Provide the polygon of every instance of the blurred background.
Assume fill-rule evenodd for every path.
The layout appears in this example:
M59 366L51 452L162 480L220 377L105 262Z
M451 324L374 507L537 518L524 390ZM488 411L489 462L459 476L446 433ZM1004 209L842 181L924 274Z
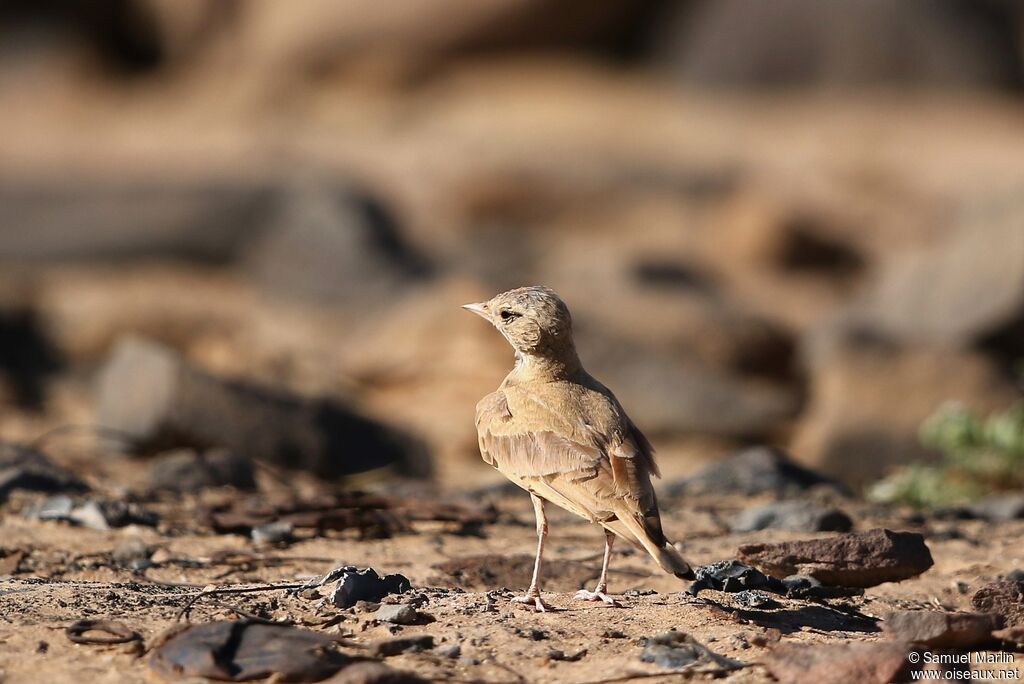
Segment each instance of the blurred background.
M922 422L945 406L964 429L949 438L961 446L1009 434L1010 471L1024 473L1024 439L1014 429L1024 355L1024 6L1011 0L423 0L411 4L358 0L68 0L64 2L0 1L0 439L28 441L64 425L97 425L135 435L132 451L223 444L292 466L309 457L324 474L348 474L391 461L391 473L432 477L442 487L484 486L496 475L479 461L472 415L476 401L496 387L513 362L510 348L490 327L458 307L516 285L545 284L560 292L574 312L581 355L591 372L611 387L655 444L669 480L742 445L770 444L859 490L911 463L939 462L942 444L918 437Z

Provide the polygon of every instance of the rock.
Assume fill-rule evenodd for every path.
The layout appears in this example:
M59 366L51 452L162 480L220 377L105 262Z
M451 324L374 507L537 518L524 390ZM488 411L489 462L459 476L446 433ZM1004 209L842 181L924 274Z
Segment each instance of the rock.
M770 493L781 496L791 496L816 486L826 486L846 490L834 480L798 465L783 451L769 447L755 447L740 451L728 457L707 466L694 475L667 487L671 495L732 494L752 495Z
M10 493L17 489L42 492L80 492L88 490L88 486L68 470L55 464L43 453L33 448L0 440L0 503L6 500Z
M410 635L377 640L368 645L369 654L374 657L389 657L408 652L415 652L433 649L434 645L434 637L430 635Z
M218 449L199 451L192 449L181 449L158 456L151 467L149 474L150 489L157 491L195 492L212 487L230 486L243 490L254 490L256 486L254 469L251 461L228 450Z
M979 353L921 347L899 347L881 342L847 339L813 365L809 390L810 401L797 426L791 447L801 463L855 486L879 479L895 466L917 461L934 460L935 454L920 444L919 433L922 422L949 400L959 401L970 410L985 414L1012 404L1020 396L998 364Z
M262 544L279 544L291 542L295 539L294 534L294 526L291 522L281 521L254 526L249 534L255 543Z
M744 609L755 609L759 610L777 608L782 605L765 592L756 590L744 590L734 594L733 598L737 605Z
M408 604L382 604L373 615L374 619L382 622L386 622L399 625L412 625L421 622L423 616L412 606Z
M1024 206L1020 197L1011 195L1005 200L991 201L960 209L954 229L941 239L933 241L927 248L908 252L886 263L874 291L869 293L853 314L857 325L906 342L951 347L964 347L978 342L993 341L1008 349L1020 349L1024 341L1024 234L1020 229Z
M159 515L137 504L116 500L106 500L96 499L77 504L69 497L61 495L49 498L27 509L24 513L26 517L41 520L62 520L98 530L105 530L131 525L156 526L159 521Z
M824 599L857 596L864 594L863 588L851 587L827 587L815 578L804 575L792 575L782 579L782 583L785 588L786 597L800 599Z
M715 653L686 633L673 630L643 639L644 649L639 658L644 662L650 662L668 669L678 669L701 663L716 667L729 669L742 667L742 662Z
M917 85L938 87L969 86L993 88L1011 79L1017 68L1011 53L991 37L1009 32L998 23L1013 21L1008 8L989 14L970 4L937 4L925 1L904 2L895 7L884 0L849 2L842 0L783 0L768 7L756 0L726 0L699 7L680 6L660 20L656 50L658 61L679 79L694 84L740 88L761 87L845 87Z
M130 539L116 546L111 553L112 559L122 567L129 567L142 561L148 561L152 554L152 549L144 542L140 539Z
M426 259L406 243L392 213L378 200L363 192L335 186L329 183L304 180L285 190L267 218L267 229L250 247L247 263L249 269L266 288L275 292L333 303L351 310L374 310L380 301L393 298L429 276L430 270Z
M837 509L826 507L809 501L786 501L766 504L749 508L739 513L730 524L731 531L737 533L748 532L767 529L778 529L807 532L833 531L846 532L852 529L853 523L849 516Z
M1005 626L1024 625L1024 580L1005 580L990 583L983 586L975 593L971 600L972 607L981 612L990 613L999 616Z
M695 571L695 579L687 589L687 593L696 596L701 591L707 589L729 592L739 592L751 589L765 589L779 593L784 593L785 588L777 578L767 576L759 570L735 560L728 560L697 567Z
M776 680L793 684L845 684L849 682L861 682L865 684L884 684L894 681L903 681L910 669L908 660L911 648L905 643L848 641L839 643L793 644L780 644L771 649L764 661L766 667Z
M917 644L944 649L968 650L990 640L992 631L997 627L996 620L991 614L982 613L924 611L898 611L886 618L882 626L884 631L892 640Z
M12 184L6 182L0 192L5 222L20 229L0 232L0 261L39 262L69 262L126 260L144 257L178 257L205 262L229 260L252 234L253 227L264 214L270 194L261 183L227 183L201 179L178 179L166 177L149 182L134 178L118 181L86 180Z
M288 468L304 469L324 477L334 477L397 463L405 464L407 473L421 473L423 464L429 462L420 443L401 432L360 415L340 403L328 399L311 400L267 388L222 379L193 368L171 350L151 342L129 337L118 344L99 375L98 423L129 435L133 450L140 451L177 447L204 448L213 445Z
M783 422L794 417L799 409L799 398L792 388L778 383L746 378L741 375L686 359L676 359L673 355L609 336L601 336L589 348L586 358L587 368L604 383L614 388L623 405L630 407L630 414L651 433L688 434L749 438L766 438Z
M20 303L9 307L0 300L0 401L7 399L16 406L31 410L39 410L43 408L49 381L52 375L61 368L64 362L63 355L40 324L39 317L34 307L26 307ZM5 231L0 238L1 243L12 231Z
M450 644L442 646L435 649L435 653L440 656L454 659L458 659L461 655L461 647L457 644Z
M772 576L780 578L795 574L809 575L826 585L849 587L869 587L886 582L898 581L919 575L933 565L932 557L922 535L908 532L895 532L885 529L878 528L864 532L851 533L820 539L769 544L751 544L740 546L739 560L752 564Z
M402 670L398 670L378 662L367 661L352 663L344 668L331 678L323 681L322 684L428 684L429 680L424 679L414 673Z
M966 506L966 512L972 517L995 522L1002 522L1024 518L1024 494L1017 493L989 496Z
M351 608L361 601L376 602L391 594L400 594L412 589L409 579L400 574L389 574L382 577L372 568L359 569L355 566L339 566L324 575L307 582L300 591L317 588L335 582L336 584L329 596L331 603L340 608Z
M151 651L148 661L153 670L168 680L179 681L183 678L201 677L218 680L239 681L276 677L278 681L319 681L333 674L350 661L349 657L339 652L335 641L325 634L283 625L272 625L242 621L216 621L193 625L164 642Z

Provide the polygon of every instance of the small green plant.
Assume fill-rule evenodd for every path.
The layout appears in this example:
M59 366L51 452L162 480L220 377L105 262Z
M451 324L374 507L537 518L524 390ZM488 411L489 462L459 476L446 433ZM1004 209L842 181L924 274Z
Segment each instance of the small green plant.
M960 404L950 403L942 407L922 424L920 436L923 445L941 451L941 460L932 464L915 463L907 466L873 485L868 492L868 498L880 502L908 504L919 507L963 503L997 491L1024 488L1024 403L983 419L968 411Z

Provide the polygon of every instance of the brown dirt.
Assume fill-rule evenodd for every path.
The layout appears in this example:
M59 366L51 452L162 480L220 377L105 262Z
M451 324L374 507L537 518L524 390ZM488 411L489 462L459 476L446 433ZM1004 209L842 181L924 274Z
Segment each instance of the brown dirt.
M0 668L7 682L120 682L153 681L138 645L96 646L73 644L62 631L73 621L84 618L117 620L142 633L147 650L174 624L188 599L206 585L301 581L343 562L408 575L417 592L430 587L466 587L425 592L429 601L420 609L437 619L427 625L387 628L359 609L340 610L279 591L218 596L218 603L199 599L186 618L195 622L233 618L229 605L270 618L282 618L362 644L393 634L432 634L440 645L461 644L463 660L445 658L429 651L389 658L387 663L438 680L585 682L661 671L656 665L640 662L640 639L674 628L689 633L716 652L751 664L726 678L735 682L764 681L769 676L760 663L771 644L767 630L778 629L783 643L883 639L875 620L893 610L936 607L971 610L970 595L986 582L1024 564L1024 523L935 522L923 529L937 564L918 579L868 589L863 597L819 602L780 599L781 608L744 611L729 594L709 591L695 599L681 592L685 585L659 571L650 559L627 548L614 557L610 589L620 596L621 608L574 601L572 591L592 583L599 569L602 536L597 529L560 513L553 515L547 599L560 610L540 615L508 603L509 593L495 594L494 609L487 612L488 590L523 591L535 542L530 506L525 496L498 496L501 522L484 528L483 537L455 535L444 524L418 523L416 532L387 539L359 540L348 534L306 539L285 548L260 547L238 535L218 535L189 524L193 500L152 504L174 525L160 531L137 526L105 532L25 519L14 511L30 498L20 495L6 505L0 531L5 556L24 551L17 574L0 585ZM741 543L801 538L798 533L729 534L717 523L750 501L718 498L665 503L666 530L685 542L687 554L698 563L733 557ZM110 550L134 538L156 547L158 565L137 576L110 563ZM912 527L893 512L883 516L847 505L861 529L882 525L904 530ZM553 650L570 656L586 650L575 663L551 658ZM490 565L479 562L483 554L497 554L498 560Z

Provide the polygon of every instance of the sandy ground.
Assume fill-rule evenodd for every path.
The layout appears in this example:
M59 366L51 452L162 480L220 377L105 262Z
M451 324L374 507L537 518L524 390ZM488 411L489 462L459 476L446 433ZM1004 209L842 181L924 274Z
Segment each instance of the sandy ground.
M459 535L443 523L419 523L414 532L385 539L359 540L348 534L312 538L284 547L261 547L243 536L216 534L189 523L195 497L151 505L165 517L160 530L134 526L106 532L26 519L14 511L31 499L20 495L4 505L0 544L6 552L25 551L18 573L0 583L0 682L130 682L155 680L142 653L178 622L231 619L233 606L269 618L281 618L349 640L353 654L369 641L398 634L432 634L439 646L460 644L461 659L426 651L388 658L388 663L433 679L498 682L594 682L662 672L658 666L640 661L641 638L674 629L688 633L717 653L743 661L750 666L725 676L731 682L763 681L770 678L761 661L779 634L783 643L884 639L876 621L895 609L938 607L970 610L970 597L983 583L1024 565L1024 523L995 524L939 520L917 528L907 516L847 501L844 507L860 529L883 526L924 531L936 565L917 579L868 589L863 597L825 601L780 600L780 608L746 611L728 594L708 590L696 598L683 593L685 584L660 572L651 560L627 547L614 556L610 592L620 595L621 608L573 600L573 590L591 585L599 570L603 536L597 528L559 512L554 513L548 552L548 601L559 609L543 615L509 603L507 590L523 591L535 543L531 508L526 495L494 494L501 516L478 536ZM436 619L427 625L403 627L380 625L358 607L342 610L280 591L219 596L216 603L201 598L185 616L181 611L202 586L302 581L343 563L402 573L427 600L420 610ZM733 557L740 543L808 537L788 532L729 534L721 523L750 499L715 498L663 502L665 528L684 543L687 555L698 564ZM63 629L81 617L117 619L143 635L145 647L76 645L67 639ZM157 549L155 566L138 575L115 566L109 553L135 538ZM439 564L491 553L490 576L446 573ZM664 681L678 681L679 675L668 674Z

